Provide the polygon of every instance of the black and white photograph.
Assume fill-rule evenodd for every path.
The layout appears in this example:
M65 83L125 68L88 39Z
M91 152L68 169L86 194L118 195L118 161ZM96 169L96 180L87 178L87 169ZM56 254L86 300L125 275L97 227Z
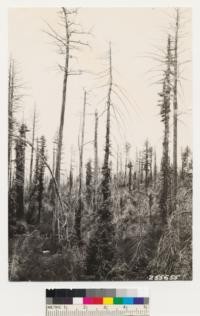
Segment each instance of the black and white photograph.
M9 281L171 281L192 280L192 198L193 161L192 136L192 9L188 7L98 7L79 8L67 7L13 7L8 9L8 40L9 50L8 73L8 211Z

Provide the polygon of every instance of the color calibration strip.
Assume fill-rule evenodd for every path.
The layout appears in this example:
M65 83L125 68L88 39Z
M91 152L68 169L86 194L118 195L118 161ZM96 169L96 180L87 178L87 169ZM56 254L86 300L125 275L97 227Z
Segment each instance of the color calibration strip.
M149 305L149 298L146 290L130 289L126 290L122 289L54 289L52 290L46 290L46 304L49 305L55 304L56 305L70 304L81 305ZM142 293L146 295L141 296Z
M116 316L149 316L149 299L148 290L145 288L138 289L66 289L60 289L46 290L46 316Z
M133 304L140 305L149 304L149 298L147 297L90 297L80 298L60 297L55 297L53 298L46 298L46 304L50 305L53 304L57 305L61 304L65 304L70 305L68 304L85 305L91 305L89 304L96 305L135 305Z

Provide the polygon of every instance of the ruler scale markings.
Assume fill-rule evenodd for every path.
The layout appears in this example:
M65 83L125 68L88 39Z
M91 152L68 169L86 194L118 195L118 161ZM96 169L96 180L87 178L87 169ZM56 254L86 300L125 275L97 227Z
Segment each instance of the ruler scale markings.
M118 316L123 315L125 316L130 315L148 315L148 309L146 306L143 308L137 308L139 307L131 308L121 308L120 310L115 308L115 309L110 306L106 306L106 307L105 311L104 309L101 310L97 308L90 309L86 308L80 310L76 308L72 309L66 308L58 309L57 305L55 309L49 309L48 305L47 312L47 316L64 316L69 315L73 316L88 315L95 315L100 316L104 315L105 316L110 315L114 315Z

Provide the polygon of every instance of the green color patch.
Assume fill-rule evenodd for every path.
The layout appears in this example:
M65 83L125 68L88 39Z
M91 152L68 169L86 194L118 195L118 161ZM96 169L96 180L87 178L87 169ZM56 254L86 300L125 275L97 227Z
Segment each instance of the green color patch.
M121 304L122 306L123 302L123 298L117 297L115 297L113 303L116 304Z

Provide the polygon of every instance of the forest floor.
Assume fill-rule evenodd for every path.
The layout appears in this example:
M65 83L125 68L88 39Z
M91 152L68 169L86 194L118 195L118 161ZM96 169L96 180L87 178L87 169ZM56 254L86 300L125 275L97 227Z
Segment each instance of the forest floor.
M173 275L182 280L192 279L192 191L191 187L180 186L178 192L176 213L171 214L165 228L161 227L159 205L159 186L150 187L147 192L143 189L129 192L128 188L112 188L112 204L113 224L115 228L115 258L113 262L113 267L107 276L107 280L147 280L157 275ZM14 229L11 224L10 228L12 234L9 241L9 277L11 281L51 281L96 280L96 276L86 274L87 266L87 250L95 225L95 218L91 205L84 201L82 213L82 244L80 248L73 240L73 234L74 212L77 201L76 192L69 202L68 196L63 196L66 207L65 221L63 221L62 231L66 233L61 240L54 239L51 233L52 209L46 196L44 202L41 223L35 225L29 224L25 221L18 222Z

